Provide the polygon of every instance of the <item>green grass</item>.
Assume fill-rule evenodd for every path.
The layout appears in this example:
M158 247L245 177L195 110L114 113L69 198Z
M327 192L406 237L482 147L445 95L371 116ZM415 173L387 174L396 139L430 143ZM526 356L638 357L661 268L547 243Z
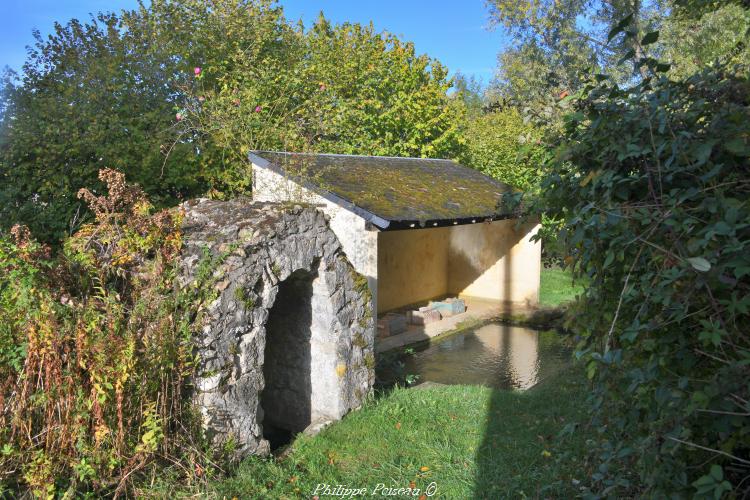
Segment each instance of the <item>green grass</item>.
M368 497L379 482L391 487L415 487L424 489L433 481L437 487L437 498L570 497L576 493L574 480L583 480L590 473L578 457L585 455L586 435L579 423L585 420L586 379L579 367L575 366L525 392L501 391L479 386L442 386L423 389L397 389L367 404L314 437L299 437L292 452L285 460L250 458L241 463L232 475L191 488L176 485L163 479L137 492L140 496L175 497L198 495L214 498L311 498L318 483L368 488ZM573 427L573 432L560 432Z
M546 306L558 306L575 299L576 295L583 291L583 285L579 282L574 283L572 275L569 270L564 270L558 267L542 268L541 274L540 295L540 304Z

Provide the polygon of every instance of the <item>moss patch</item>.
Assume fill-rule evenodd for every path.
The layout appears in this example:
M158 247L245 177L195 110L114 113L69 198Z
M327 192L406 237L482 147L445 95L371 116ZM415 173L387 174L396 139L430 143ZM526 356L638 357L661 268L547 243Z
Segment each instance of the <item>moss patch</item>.
M255 305L255 300L246 289L242 287L235 288L234 295L235 299L242 304L243 304L246 309L252 309Z
M506 205L503 194L514 192L512 187L484 175L477 171L448 160L350 156L292 154L263 152L259 155L285 170L288 175L305 181L318 188L335 194L356 205L382 217L392 220L413 220L423 222L427 220L476 217L507 216L516 214L514 208Z

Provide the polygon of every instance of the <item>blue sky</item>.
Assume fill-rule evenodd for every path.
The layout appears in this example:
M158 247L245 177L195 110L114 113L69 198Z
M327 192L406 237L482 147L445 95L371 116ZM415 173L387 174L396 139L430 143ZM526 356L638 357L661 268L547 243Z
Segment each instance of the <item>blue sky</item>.
M484 0L445 1L431 0L280 0L287 17L293 20L302 19L308 27L321 10L335 22L347 21L365 23L373 22L378 31L387 30L415 43L416 49L440 60L454 73L458 71L482 80L486 85L492 77L496 63L496 55L507 39L502 32L486 30L488 20ZM0 67L9 66L18 71L26 58L26 46L33 43L32 30L39 29L42 34L50 33L55 21L64 22L72 18L88 19L88 13L104 10L117 10L136 7L137 0L0 0Z

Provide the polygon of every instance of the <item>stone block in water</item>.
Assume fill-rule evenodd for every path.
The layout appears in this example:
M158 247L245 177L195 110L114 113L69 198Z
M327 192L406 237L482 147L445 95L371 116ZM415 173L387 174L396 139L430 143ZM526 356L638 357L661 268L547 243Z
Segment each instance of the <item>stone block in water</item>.
M385 316L378 320L378 337L386 337L398 334L407 330L407 320L406 315L395 313L387 313Z
M464 299L456 298L450 298L445 301L451 305L453 314L460 314L466 311L466 307Z
M441 313L437 309L430 307L423 307L418 310L408 312L409 322L412 324L424 326L425 325L439 321L442 319Z
M464 299L450 298L443 301L436 301L430 302L429 306L439 311L443 317L448 317L465 312L466 308Z

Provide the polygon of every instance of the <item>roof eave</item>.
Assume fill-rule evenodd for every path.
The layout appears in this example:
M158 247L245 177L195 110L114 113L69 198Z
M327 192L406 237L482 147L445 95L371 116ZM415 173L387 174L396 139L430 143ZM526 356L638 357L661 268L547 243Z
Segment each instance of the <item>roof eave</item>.
M440 227L448 227L460 225L467 225L519 218L524 214L498 214L478 216L445 218L441 219L417 220L391 220L388 230L421 229L426 229Z

